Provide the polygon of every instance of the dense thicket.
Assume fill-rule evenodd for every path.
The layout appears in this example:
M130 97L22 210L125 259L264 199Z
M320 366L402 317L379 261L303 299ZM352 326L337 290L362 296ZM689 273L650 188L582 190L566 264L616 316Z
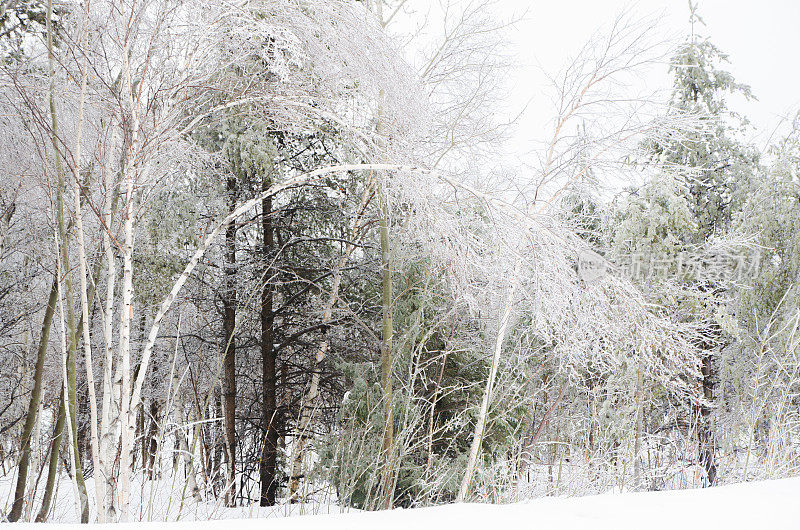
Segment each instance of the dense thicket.
M0 486L0 514L10 521L50 519L75 505L82 522L203 517L203 507L329 503L373 509L473 500L500 502L542 494L574 494L619 488L670 489L797 473L800 368L798 132L800 122L764 153L742 140L748 122L728 107L726 95L751 91L722 69L726 56L695 31L667 54L652 39L656 24L620 17L553 79L553 117L549 140L535 152L536 164L495 171L510 124L503 123L500 98L509 60L501 53L508 22L492 16L493 2L452 2L420 19L411 2L332 0L150 0L58 3L33 0L0 4ZM663 103L633 98L624 90L626 76L670 56L673 90Z

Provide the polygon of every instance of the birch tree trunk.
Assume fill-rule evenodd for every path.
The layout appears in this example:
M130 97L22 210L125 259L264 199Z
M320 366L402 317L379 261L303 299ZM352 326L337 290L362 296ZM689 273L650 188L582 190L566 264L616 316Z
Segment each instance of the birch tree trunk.
M299 501L300 491L300 481L303 476L303 464L308 443L312 436L311 431L311 422L319 405L321 371L321 364L326 359L329 347L329 342L328 338L323 338L318 347L315 357L314 369L308 391L302 398L296 438L292 458L292 467L290 491L290 501L294 503ZM341 279L341 269L350 253L348 251L338 262L334 273L332 289L323 310L322 325L329 324L332 318L332 310L338 295L338 291Z
M77 127L74 153L73 174L75 221L78 249L79 263L82 329L89 404L90 419L91 453L94 470L100 470L98 425L97 406L91 347L89 311L89 298L87 290L87 265L82 214L82 192L79 175L80 171L84 110L88 65L85 56L81 72L81 85ZM97 514L100 523L105 522L104 494L101 487L96 486L95 490ZM86 25L83 36L84 49L88 41L89 3L85 2L85 15L84 20Z
M66 426L69 440L67 453L72 456L73 470L73 485L77 511L82 523L88 523L88 497L85 491L85 483L81 489L80 459L76 422L72 419L76 417L75 402L70 400L70 394L74 393L76 349L75 344L76 338L74 320L68 329L65 320L65 312L60 281L57 285L57 302L59 311L62 364L62 376L63 388L62 397L64 404L66 420ZM63 247L60 245L63 228L63 222L57 224L56 243L56 251L60 254ZM58 277L68 277L63 267L63 261L58 261ZM59 201L59 206L63 208L63 201Z
M133 316L133 259L134 237L134 187L138 168L137 157L139 126L139 119L134 96L134 90L128 55L128 42L123 50L123 66L128 104L132 119L131 141L128 147L130 153L124 167L123 178L125 204L124 227L122 295L122 302L120 320L120 340L119 351L121 379L120 414L121 432L120 483L119 492L120 522L126 522L129 516L130 492L130 478L136 415L136 410L139 403L133 400L131 365L131 323ZM140 372L146 371L146 365L140 367Z
M103 506L106 512L104 516L106 521L115 521L116 512L113 494L117 488L113 472L113 463L116 457L116 444L118 437L120 395L121 387L114 384L114 353L113 334L116 270L116 259L111 242L111 232L118 194L115 180L112 175L107 159L103 169L103 180L105 191L105 206L103 215L104 227L102 235L107 270L106 275L106 295L103 316L104 354L102 388L102 403L100 433L100 465L95 474L95 485L103 499Z
M487 416L501 356L502 348L506 335L514 300L517 280L522 269L522 261L518 258L515 262L513 276L502 309L497 336L495 342L491 368L485 387L478 419L474 431L467 465L457 498L457 502L463 502L468 494L484 435ZM563 109L556 122L543 167L541 185L548 180L554 160L557 146L562 130L574 114L581 108L583 99L593 85L599 82L603 78L593 74L585 84L580 85L572 104ZM538 187L532 201L521 221L526 222L536 212L538 193ZM479 196L486 196L473 190L467 186L461 185L462 188ZM578 175L573 175L568 182L576 179ZM490 202L496 202L495 198L486 198ZM561 190L567 189L563 186Z
M495 342L491 368L484 391L478 418L474 431L467 465L457 498L457 502L464 502L469 492L485 430L488 411L492 396L502 351L510 319L515 291L515 284L512 285L507 295L500 320L499 327ZM520 268L518 264L517 271Z
M325 336L321 341L316 351L314 369L309 389L301 401L300 412L296 438L292 456L292 461L290 491L290 502L298 502L300 493L300 480L302 476L306 448L311 436L310 425L317 408L320 392L321 365L327 356L329 341ZM323 311L322 324L327 325L331 321L333 308L338 298L342 270L355 248L354 244L347 244L342 255L334 267L333 276L333 283ZM364 210L371 199L374 180L371 174L362 197L361 210L350 231L350 241L354 241L361 229L360 222Z
M123 255L122 302L120 318L120 340L119 350L121 382L120 386L121 454L119 474L120 478L119 503L120 509L120 519L123 523L127 520L129 509L130 469L135 431L135 419L134 410L131 410L131 367L130 348L133 286L132 282L133 266L132 260L133 244L133 176L128 169L125 179L125 209Z
M60 250L60 267L64 274L67 304L67 351L65 375L65 383L66 393L64 397L69 406L67 412L73 450L73 460L75 477L81 509L81 523L88 523L89 509L79 447L77 443L77 419L76 376L77 338L74 307L72 296L73 291L69 264L68 233L64 217L64 203L63 194L66 184L58 136L58 125L55 98L52 14L52 0L48 0L47 13L47 39L49 72L50 78L49 102L51 117L51 141L53 145L57 178L56 195L57 245Z

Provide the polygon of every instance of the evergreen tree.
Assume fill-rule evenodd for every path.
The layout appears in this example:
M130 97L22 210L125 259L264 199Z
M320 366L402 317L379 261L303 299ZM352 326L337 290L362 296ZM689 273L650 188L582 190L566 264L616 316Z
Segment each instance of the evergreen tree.
M702 252L729 231L734 214L741 208L749 181L758 170L759 159L757 151L740 140L740 133L749 125L746 119L728 108L726 96L737 93L748 99L753 97L749 87L736 82L730 73L720 68L720 64L728 61L728 57L708 40L696 33L695 26L704 23L697 12L697 5L690 2L691 35L672 58L670 70L673 75L673 88L669 104L671 113L695 119L701 126L687 137L669 137L665 139L648 141L645 146L653 163L668 168L679 176L678 189L688 208L692 228L687 240L696 252ZM715 442L713 435L712 404L714 400L714 388L718 382L718 356L728 340L723 332L719 317L728 299L727 287L713 278L695 277L691 286L702 294L692 312L694 320L706 322L706 331L698 344L704 351L701 382L706 403L700 406L696 420L701 463L706 471L705 483L712 485L716 482Z
M702 125L689 137L670 138L665 141L652 141L646 146L651 152L652 159L664 165L674 167L682 175L686 188L683 192L688 201L691 212L697 223L695 243L701 245L713 237L721 235L729 228L733 213L741 207L743 190L758 164L759 156L755 149L742 143L739 135L749 126L747 119L728 108L726 96L738 93L747 99L753 99L750 87L736 82L730 73L720 68L721 63L728 62L728 57L708 40L695 33L694 26L703 21L696 12L697 6L690 4L691 36L678 49L671 61L670 71L673 75L673 87L669 105L671 112L695 119Z

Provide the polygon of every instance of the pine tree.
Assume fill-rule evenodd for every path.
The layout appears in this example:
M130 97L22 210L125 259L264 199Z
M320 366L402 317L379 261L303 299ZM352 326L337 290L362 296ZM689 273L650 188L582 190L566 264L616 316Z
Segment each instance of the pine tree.
M674 169L680 177L680 193L685 198L694 226L688 242L698 249L706 247L729 230L734 214L741 206L748 181L758 168L758 154L753 148L743 144L736 135L749 125L746 119L728 108L726 98L730 94L739 94L748 99L753 98L750 88L735 81L732 75L718 66L729 58L708 40L696 33L695 26L704 23L697 12L697 5L690 2L690 21L692 28L690 36L678 49L671 62L670 71L673 75L673 89L669 104L671 112L695 119L702 126L687 138L668 138L664 141L649 141L646 146L653 162ZM717 357L726 340L723 331L716 318L726 294L724 286L712 280L697 279L693 287L704 293L702 307L693 318L708 320L708 330L699 346L706 352L703 358L701 382L706 403L700 406L697 420L700 461L705 470L705 484L715 485L717 472L711 408L714 400L714 388L718 381Z
M758 163L758 153L754 148L744 145L736 136L749 125L747 119L728 108L726 98L730 94L739 94L748 99L754 99L750 87L736 82L730 73L719 68L720 63L728 62L728 57L708 40L695 33L694 25L703 22L696 11L697 6L690 4L692 32L687 41L681 45L671 60L670 71L673 75L673 87L669 105L672 111L695 119L703 125L689 138L676 138L663 142L652 142L648 147L652 152L652 158L665 165L675 166L682 174L687 187L685 192L692 214L697 221L696 244L702 244L723 233L729 228L733 212L741 207L743 187L749 179Z

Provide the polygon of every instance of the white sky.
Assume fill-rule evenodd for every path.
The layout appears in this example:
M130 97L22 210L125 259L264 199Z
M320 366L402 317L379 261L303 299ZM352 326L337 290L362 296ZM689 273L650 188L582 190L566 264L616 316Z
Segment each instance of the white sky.
M750 102L730 100L730 107L748 116L758 131L749 138L757 145L764 146L774 129L786 117L791 118L800 106L800 70L797 66L800 52L800 0L700 0L698 12L707 25L696 28L699 34L710 38L715 45L729 55L730 63L723 67L733 74L738 82L750 85L758 101ZM624 10L638 17L659 16L660 31L665 38L678 39L690 32L688 0L640 0L636 2L620 0L501 0L501 6L510 13L527 11L527 17L511 37L517 48L514 52L520 59L520 69L514 74L516 86L510 99L511 107L521 108L530 100L528 110L520 122L518 136L514 143L520 149L532 140L538 139L544 119L552 117L552 110L548 113L549 100L544 94L546 79L541 69L553 72L566 65L570 56L598 30L609 24ZM631 87L634 91L670 87L666 64L647 72L640 80L642 87Z

